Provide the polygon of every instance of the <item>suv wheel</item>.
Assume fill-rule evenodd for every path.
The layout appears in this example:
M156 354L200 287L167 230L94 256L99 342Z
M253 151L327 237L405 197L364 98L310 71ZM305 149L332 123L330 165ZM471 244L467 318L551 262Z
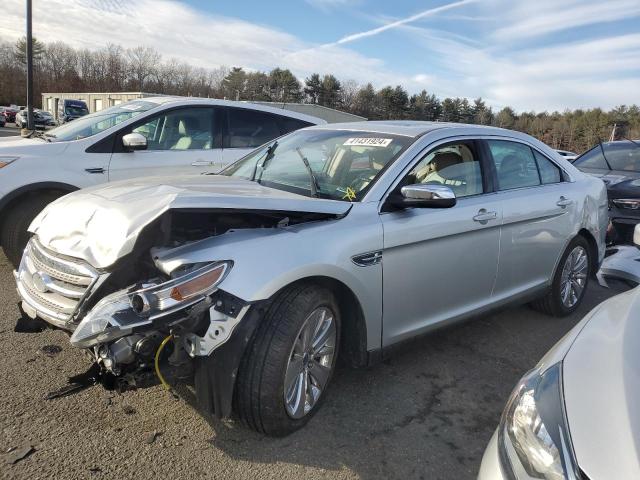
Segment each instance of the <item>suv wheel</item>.
M580 304L585 294L591 272L592 259L590 246L582 236L578 236L569 244L560 261L554 276L551 288L546 296L532 303L533 307L543 313L559 317L566 316L574 312Z
M340 318L336 300L330 290L313 284L304 284L291 287L280 294L269 309L243 359L238 376L235 401L237 413L251 429L273 436L283 436L291 433L305 425L318 409L334 371L337 357L340 333Z
M48 193L30 197L15 204L10 206L2 224L2 229L0 232L0 242L7 258L11 262L16 269L19 266L24 249L29 239L30 235L27 230L30 224L33 220L45 207L59 196L52 193Z

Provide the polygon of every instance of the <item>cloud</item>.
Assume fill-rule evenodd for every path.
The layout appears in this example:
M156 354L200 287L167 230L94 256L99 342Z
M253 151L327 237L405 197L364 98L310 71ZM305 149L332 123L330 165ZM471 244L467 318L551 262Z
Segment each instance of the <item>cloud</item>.
M498 40L507 40L526 39L556 32L569 30L574 28L627 19L640 16L640 0L609 0L605 1L583 0L541 0L522 2L507 2L500 0L492 3L494 7L500 11L507 12L502 21L503 26L494 31L493 37Z

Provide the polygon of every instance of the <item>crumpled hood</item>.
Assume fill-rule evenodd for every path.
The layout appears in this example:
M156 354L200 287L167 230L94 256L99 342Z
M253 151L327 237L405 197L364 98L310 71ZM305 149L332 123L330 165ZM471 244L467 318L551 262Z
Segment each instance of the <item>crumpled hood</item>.
M640 287L617 296L602 304L574 341L564 360L563 367L563 377L565 401L569 427L579 467L592 479L620 479L637 478L640 469L640 367Z
M119 258L131 252L138 236L142 229L165 212L172 209L232 209L322 213L344 216L352 206L349 202L312 198L266 187L251 181L223 176L199 175L175 178L161 177L123 181L89 188L66 195L46 207L34 220L29 228L43 245L61 254L83 259L96 268L106 268Z
M629 172L616 170L605 173L590 173L590 175L595 176L602 179L608 187L612 187L626 181L638 179L640 176L639 172Z

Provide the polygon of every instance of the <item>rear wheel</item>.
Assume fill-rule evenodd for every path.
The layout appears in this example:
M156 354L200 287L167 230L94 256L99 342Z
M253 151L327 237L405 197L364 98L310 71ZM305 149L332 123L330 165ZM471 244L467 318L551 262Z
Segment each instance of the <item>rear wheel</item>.
M237 413L251 429L273 436L283 436L291 433L305 425L318 409L334 371L338 352L340 325L339 313L335 297L328 289L312 284L304 284L291 287L278 296L262 321L242 362L238 375L235 401Z
M543 313L559 317L566 316L574 312L580 304L585 294L591 272L592 258L591 248L585 238L579 235L569 244L560 261L550 289L546 296L532 303L533 307Z
M5 254L8 260L17 268L20 262L25 247L30 235L27 230L30 224L44 208L44 207L60 196L53 193L47 193L36 196L31 196L8 207L8 211L4 218L0 235L0 241Z

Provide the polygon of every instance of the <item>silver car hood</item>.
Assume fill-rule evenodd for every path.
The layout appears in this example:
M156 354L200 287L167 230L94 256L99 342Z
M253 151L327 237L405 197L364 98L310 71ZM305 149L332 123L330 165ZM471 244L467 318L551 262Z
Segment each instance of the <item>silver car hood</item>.
M69 194L57 200L45 208L34 220L29 228L44 246L61 254L83 259L96 268L105 268L132 251L136 240L142 229L165 212L174 209L231 209L321 213L339 216L347 213L351 207L350 202L312 198L263 186L255 182L223 176L199 175L174 178L159 177L119 182L93 187Z
M593 480L638 478L640 467L640 340L640 287L612 298L601 305L576 338L565 358L563 367L564 393L569 427L579 467Z

